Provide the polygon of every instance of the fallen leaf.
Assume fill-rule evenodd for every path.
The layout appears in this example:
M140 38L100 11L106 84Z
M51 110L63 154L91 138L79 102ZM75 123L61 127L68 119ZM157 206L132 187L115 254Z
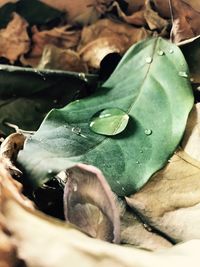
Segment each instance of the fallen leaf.
M9 229L12 233L12 237L17 245L19 258L23 260L27 267L33 267L37 266L44 267L65 267L67 262L76 267L81 265L86 267L93 266L103 267L104 266L113 266L120 267L124 266L131 267L161 267L159 266L167 267L171 266L182 267L189 267L192 261L193 267L199 267L199 240L195 240L188 242L157 252L150 252L133 248L128 248L89 238L72 227L71 225L61 222L36 211L32 211L20 205L14 199L5 199L2 208L6 223Z
M27 27L28 25L26 21L16 13L13 13L13 17L10 23L9 23L5 29L1 29L0 32L0 56L9 59L12 64L16 60L22 55L28 52L30 48L30 42L29 37L27 33Z
M184 2L180 0L174 0L172 1L171 1L173 16L173 23L171 31L171 37L173 41L173 42L178 43L181 41L194 37L200 34L200 13L192 8L191 6Z
M68 26L58 27L54 27L54 28L50 30L38 31L37 27L36 26L32 27L32 32L33 34L32 39L33 43L31 52L29 56L30 57L40 57L42 54L43 50L46 45L51 44L64 49L75 49L77 46L79 42L80 38L80 31L78 30L73 30L72 31L71 26L67 25Z
M120 225L119 212L114 195L101 172L96 168L92 166L79 164L78 167L80 168L72 168L67 171L68 176L67 181L65 188L64 199L64 203L65 217L67 221L74 224L78 227L84 232L95 238L115 243L120 243Z
M124 44L124 47L123 52L124 52L133 44L149 36L149 32L143 28L135 28L131 26L124 23L117 22L110 19L102 19L90 26L84 28L81 34L81 38L80 43L78 49L79 51L88 44L93 41L98 39L99 38L104 38L103 41L106 38L112 38L116 41L117 39L120 44Z
M152 1L155 6L156 11L158 12L161 17L166 18L171 18L170 5L170 4L169 0L168 1L158 0L152 0Z
M197 0L183 0L183 2L187 3L189 5L195 10L199 12L200 12L200 2Z
M100 64L104 57L109 54L112 53L117 52L115 53L123 54L127 45L127 44L126 40L118 38L116 36L114 37L102 37L90 42L82 48L79 52L79 54L83 61L87 64L89 68L99 69L100 68Z
M46 45L44 48L42 56L38 66L37 65L37 69L48 69L61 70L79 72L87 73L87 65L83 62L79 56L75 51L68 49L62 49L57 47L53 45Z
M199 224L200 202L200 179L199 181L200 170L199 153L198 145L199 143L199 125L200 121L199 117L200 111L200 106L198 103L193 109L190 114L182 144L183 145L183 149L178 150L164 169L155 174L141 190L127 199L127 203L132 207L137 210L148 223L161 231L171 237L174 241L179 242L189 240L195 238L200 238Z
M152 174L163 166L174 151L179 143L185 128L188 114L193 105L193 97L189 81L186 76L188 72L185 60L181 52L177 46L160 38L151 38L132 46L122 59L108 80L92 96L71 103L62 109L52 110L45 119L40 128L26 144L24 150L19 153L18 161L26 172L26 177L32 181L36 187L53 178L56 174L65 169L74 162L83 162L98 167L104 174L113 191L120 196L128 195L140 189L148 180ZM91 120L96 113L109 108L118 108L124 111L130 118L128 125L120 134L114 135L124 122L122 115L117 127L113 130L109 137L91 132ZM103 128L107 129L109 125L105 123ZM105 154L108 160L104 160Z

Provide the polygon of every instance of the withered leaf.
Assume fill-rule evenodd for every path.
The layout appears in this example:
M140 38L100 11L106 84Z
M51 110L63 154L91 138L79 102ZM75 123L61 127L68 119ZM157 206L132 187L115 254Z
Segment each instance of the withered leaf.
M12 63L17 60L20 56L28 52L30 47L30 42L29 37L27 33L27 27L28 25L26 21L16 13L13 13L13 17L12 19L5 29L1 29L0 32L0 56L3 57L7 58Z
M199 12L195 10L189 5L183 1L179 0L174 0L172 1L171 1L173 16L174 18L171 33L172 40L176 43L180 42L187 39L194 37L200 34L200 12Z
M74 224L86 233L93 237L104 240L116 243L119 243L120 239L120 229L119 211L117 205L115 201L115 197L108 184L101 172L96 168L92 166L82 164L78 164L78 168L72 168L68 170L68 178L65 189L64 198L64 204L65 214L66 220Z
M33 45L30 55L30 57L40 57L42 54L43 50L46 45L51 44L64 49L75 49L79 42L80 36L80 31L78 30L73 30L72 31L71 26L67 25L67 26L60 27L56 27L50 30L38 31L37 27L36 26L32 27L32 31L33 35L32 37Z
M85 64L84 63L76 52L70 49L65 49L59 48L53 45L46 45L44 48L42 56L38 66L36 67L39 69L53 69L69 71L78 72L82 72L87 73L87 65Z

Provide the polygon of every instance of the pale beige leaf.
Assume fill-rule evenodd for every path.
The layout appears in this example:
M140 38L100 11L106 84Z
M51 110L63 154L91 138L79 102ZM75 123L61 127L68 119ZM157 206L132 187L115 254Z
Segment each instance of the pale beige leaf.
M5 29L1 29L0 32L0 57L4 57L8 59L12 63L16 60L22 55L28 52L30 48L30 42L29 37L27 33L27 29L28 25L26 21L16 13L13 13L13 17Z

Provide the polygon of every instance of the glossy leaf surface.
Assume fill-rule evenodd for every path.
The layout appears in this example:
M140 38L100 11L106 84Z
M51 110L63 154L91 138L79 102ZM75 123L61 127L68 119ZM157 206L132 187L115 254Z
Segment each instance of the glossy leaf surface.
M189 112L193 104L193 96L188 78L180 76L179 72L188 73L187 65L179 47L160 38L151 38L132 46L124 56L112 75L103 85L96 94L85 99L74 102L59 110L52 110L45 119L37 133L26 143L25 148L20 154L18 160L25 171L27 176L37 186L52 178L59 171L68 167L74 162L82 162L91 164L101 169L113 191L122 196L131 194L141 188L148 180L154 172L163 167L178 145L183 134ZM89 125L91 117L100 110L117 107L127 113L130 117L128 125L122 133L111 137L102 136L91 131ZM79 131L72 130L79 127Z

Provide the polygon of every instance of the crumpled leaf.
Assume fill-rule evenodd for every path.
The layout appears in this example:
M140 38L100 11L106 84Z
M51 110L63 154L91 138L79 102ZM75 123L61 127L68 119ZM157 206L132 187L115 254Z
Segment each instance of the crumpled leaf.
M51 23L57 20L59 21L63 16L63 13L51 7L46 5L40 1L38 0L20 0L16 1L2 1L2 3L0 3L0 15L1 19L0 24L0 28L6 26L10 19L12 13L15 12L17 13L27 21L30 25L32 25L39 24L37 25L46 24L51 22Z
M200 121L199 117L200 111L200 103L193 108L193 109L189 117L183 141L183 149L178 150L164 169L155 174L141 190L127 199L128 204L139 212L144 219L151 225L158 229L172 238L175 242L179 242L197 238L200 238L199 224L200 206L200 183L199 179L200 171L200 162L198 161L200 157L198 143L199 145L199 125Z
M155 6L156 11L162 16L160 17L166 18L170 18L171 16L170 8L170 4L169 0L168 1L158 0L152 0L152 1Z
M26 21L16 13L13 13L13 17L12 19L5 29L1 29L0 32L0 57L4 57L10 60L11 64L12 63L16 60L22 55L28 52L30 47L30 40L27 31L27 27L28 25Z
M3 213L8 227L11 232L17 246L19 258L23 260L27 267L39 266L42 267L65 267L67 261L75 267L80 267L80 262L84 267L95 266L104 267L102 266L135 267L143 266L148 267L167 267L175 265L177 267L189 267L192 261L194 267L198 267L199 261L199 240L195 240L188 242L160 251L154 253L134 248L128 248L89 238L75 229L70 225L61 222L36 211L32 211L20 205L14 200L10 199L6 199L2 206Z
M83 62L79 56L75 51L68 49L62 49L57 47L53 45L48 45L44 47L43 53L41 59L38 66L36 67L39 69L49 69L70 71L87 73L87 65Z
M30 58L37 58L41 56L43 52L44 47L47 45L54 45L60 48L67 49L75 49L80 39L80 31L78 30L73 30L69 27L72 27L68 25L67 26L59 27L54 27L54 28L50 30L38 31L37 27L36 26L32 27L32 32L33 34L32 39L33 43L31 52L29 55Z
M184 57L178 47L160 38L152 38L137 44L130 48L113 73L94 96L71 103L63 109L51 111L44 121L38 132L35 133L32 139L27 141L25 148L18 157L18 161L26 172L27 177L37 186L52 178L59 172L66 169L70 162L84 162L98 167L104 174L113 191L121 196L130 194L141 188L148 180L152 174L164 165L179 143L185 128L188 114L193 104L193 97L189 82L186 76L188 72ZM91 118L98 110L116 107L125 111L131 118L129 124L123 132L115 137L107 137L93 133L88 126ZM52 173L47 173L50 168ZM105 161L105 155L108 160Z
M200 34L200 12L194 10L191 6L180 0L174 0L172 1L171 1L173 16L173 24L171 32L171 35L173 42L178 43L181 41L194 37Z
M199 60L200 54L200 36L198 36L196 37L188 40L182 41L184 42L179 43L179 45L184 55L189 66L190 74L191 78L191 82L196 84L200 84L200 64Z
M101 172L96 168L92 166L88 166L80 164L78 164L79 170L72 168L66 172L68 176L67 181L65 188L64 199L64 205L65 217L67 221L74 224L78 227L84 232L95 238L115 243L120 243L120 226L119 211L116 202L115 197Z
M41 1L51 6L60 10L64 10L67 14L67 18L69 23L78 23L82 25L85 25L93 23L97 21L101 16L103 14L106 12L107 8L112 1L113 0L76 0L76 2L72 2L71 0L67 0L63 1L59 0L43 0Z
M81 34L81 40L78 48L80 52L80 50L92 41L96 40L99 38L113 38L120 43L124 43L124 48L122 52L124 52L133 44L149 36L149 32L143 28L135 28L131 26L124 23L115 22L115 21L108 19L103 19L101 20L100 20L96 23L90 26L84 28Z

